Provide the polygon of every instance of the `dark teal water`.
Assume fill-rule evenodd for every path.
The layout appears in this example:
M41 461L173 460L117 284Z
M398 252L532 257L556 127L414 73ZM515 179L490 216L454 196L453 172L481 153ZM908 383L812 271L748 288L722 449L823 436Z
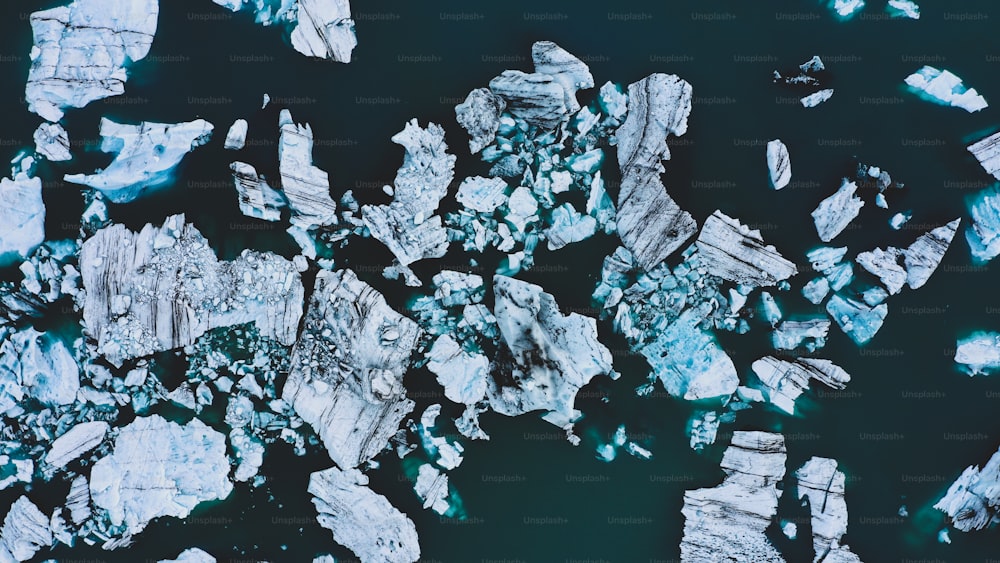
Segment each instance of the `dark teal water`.
M948 68L1000 105L996 36L1000 7L991 0L923 1L921 21L886 21L874 0L865 16L840 24L812 1L627 2L614 4L515 1L494 5L442 2L429 5L375 0L354 6L359 43L350 66L305 60L284 43L280 30L257 27L246 14L232 16L207 0L162 0L159 31L149 58L135 66L125 96L69 112L65 122L79 156L72 164L42 167L50 238L74 237L81 203L78 188L58 181L65 172L88 171L111 160L95 149L99 117L172 122L202 117L214 123L219 138L238 116L250 120L250 147L239 154L223 151L218 140L184 160L175 186L112 212L115 219L136 227L184 211L227 259L247 246L293 256L296 246L279 228L240 216L227 165L237 157L275 175L278 110L285 106L316 132L315 163L330 173L335 197L352 188L363 203L387 201L379 187L392 179L403 152L388 140L412 117L443 124L462 177L485 169L468 155L465 133L454 122L453 105L507 67L529 70L531 42L550 39L587 61L598 81L632 82L652 72L676 72L694 85L695 105L687 135L674 142L665 182L673 196L700 221L717 208L762 230L766 240L797 260L818 242L808 213L853 169L855 156L883 167L908 186L892 210L914 209L912 224L898 233L887 227L890 212L867 206L858 224L835 241L857 251L893 244L907 244L923 231L966 213L963 199L990 180L965 150L965 143L1000 126L996 107L972 115L922 102L902 90L902 79L925 63ZM954 370L951 358L957 335L1000 326L996 267L971 269L967 244L959 235L930 284L890 299L890 315L878 336L861 351L835 329L821 356L835 360L854 376L846 393L812 393L801 418L754 410L723 429L718 445L699 456L688 449L683 427L690 407L667 398L635 399L631 389L645 378L645 362L624 352L624 342L602 323L602 339L615 353L618 382L594 381L577 404L588 414L584 445L575 449L551 426L532 417L483 416L491 442L467 444L466 462L451 474L470 518L457 523L420 509L395 455L385 455L371 485L414 519L427 561L667 561L679 558L682 491L719 483L718 461L732 429L772 429L787 433L790 473L812 455L837 458L848 475L849 545L867 562L921 560L963 563L1000 559L997 531L952 535L951 546L936 543L940 520L929 507L966 465L983 463L1000 443L998 383L988 378L971 379ZM189 521L155 521L129 550L110 553L91 548L56 551L57 560L134 561L172 556L189 545L203 547L221 560L304 561L321 552L350 557L318 524L305 489L309 472L330 465L321 454L299 459L277 446L266 457L267 490L251 492L240 486L228 500L198 509ZM0 133L0 158L27 147L38 121L22 103L31 37L26 14L61 2L29 0L5 3L0 46L0 102L7 111ZM561 307L586 311L602 258L617 242L607 236L538 257L539 269L521 276L556 294ZM771 85L771 70L792 68L816 53L824 57L836 95L813 111L788 102L793 93ZM593 459L594 434L610 433L620 421L653 440L654 461L621 458L609 465ZM390 255L377 244L361 243L339 258L400 306L411 294L377 273ZM762 143L779 136L792 152L793 186L776 193L767 187ZM745 338L722 338L742 373L768 349L763 333ZM421 406L443 400L426 370L406 376ZM814 310L796 295L778 296L788 313ZM465 264L457 249L439 267ZM895 517L903 502L910 508L909 520ZM275 102L259 110L265 91ZM621 516L643 523L620 526ZM53 485L52 499L65 492Z

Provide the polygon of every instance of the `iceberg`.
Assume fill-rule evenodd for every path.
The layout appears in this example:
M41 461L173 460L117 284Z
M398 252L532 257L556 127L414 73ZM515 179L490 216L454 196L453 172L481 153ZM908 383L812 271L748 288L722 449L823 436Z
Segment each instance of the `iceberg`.
M715 443L719 427L721 422L716 411L708 410L694 412L688 423L689 445L694 451L700 452L707 446Z
M287 206L287 201L282 193L268 185L265 179L258 174L256 169L251 164L235 161L230 166L238 196L239 207L243 215L267 221L279 221L281 217L281 209Z
M848 250L847 247L818 247L809 251L806 256L814 270L824 275L830 274L843 260Z
M772 286L795 275L797 271L795 264L782 257L773 246L765 245L760 232L749 228L738 221L716 210L704 223L695 244L707 267L709 273L718 277L741 284L753 286Z
M435 341L427 355L429 361L426 367L437 376L437 380L445 389L444 393L447 398L457 403L472 405L483 399L486 394L490 363L488 358L482 354L464 351L451 335L444 334Z
M444 256L448 245L447 235L440 216L434 215L454 176L455 156L449 154L442 127L431 122L423 129L414 118L407 123L403 130L392 137L392 141L405 149L404 160L395 177L392 202L388 205L367 205L362 207L362 219L374 238L386 245L393 254L402 269L419 260ZM420 285L411 272L408 276L407 285Z
M410 519L390 504L387 499L368 488L368 477L355 469L342 470L334 467L312 473L309 480L308 491L314 497L312 501L317 510L319 525L331 530L335 541L351 550L362 561L376 561L388 563L413 563L420 558L419 542L415 526Z
M569 113L574 113L579 110L580 106L576 99L576 92L581 89L593 88L595 84L593 76L585 63L551 41L537 41L532 46L532 59L536 72L550 76L564 89L564 105Z
M33 503L26 496L21 496L12 503L0 530L0 559L6 562L21 561L26 561L33 558L37 551L43 547L50 547L53 543L53 535L50 525L50 519Z
M449 483L447 475L441 472L430 464L422 464L419 468L416 482L414 486L415 491L423 503L423 508L430 508L440 515L446 515L451 508L448 498L449 492Z
M42 196L42 183L40 178L30 176L24 172L20 172L14 175L14 179L4 178L0 179L0 266L7 266L19 263L25 259L38 247L43 243L45 236L45 208Z
M78 475L71 482L70 487L65 504L65 508L69 512L71 520L74 524L80 525L91 517L90 493L88 480L86 476Z
M123 94L127 78L126 63L142 60L148 53L156 31L159 5L158 0L75 0L68 5L32 13L30 17L34 41L30 54L31 64L24 93L29 110L52 122L60 121L66 108L81 108L93 101Z
M500 116L506 108L506 102L487 88L480 88L470 92L464 102L455 107L456 121L470 134L469 147L471 154L477 153L492 143L500 125Z
M980 265L985 263L1000 255L1000 185L996 185L975 194L969 204L969 209L972 220L972 224L966 229L966 238L975 264Z
M942 260L950 245L958 229L961 219L957 218L943 226L937 227L922 235L913 243L902 252L907 275L906 282L911 289L917 289L925 285Z
M830 320L825 318L803 320L787 320L780 323L774 330L772 334L772 345L779 350L794 350L802 346L811 353L825 345L830 325Z
M611 352L598 341L596 320L574 313L563 315L552 295L544 292L539 286L497 274L494 278L495 314L504 345L488 383L487 394L493 410L504 415L514 416L535 410L547 411L544 419L566 429L580 416L574 408L576 393L595 376L608 374L613 366Z
M416 323L394 311L381 294L362 281L351 270L329 271L319 271L303 324L302 332L293 349L289 374L281 397L292 406L297 414L317 431L331 459L341 468L353 468L371 459L384 449L404 418L414 408L414 402L406 398L403 377L420 332Z
M888 307L884 303L872 306L851 297L836 293L828 301L826 307L827 312L843 331L858 345L862 345L871 340L881 327L888 312Z
M293 48L304 55L346 63L350 63L352 53L357 44L355 32L355 23L351 18L350 0L297 0L296 21L290 37Z
M50 333L42 333L28 327L9 335L0 342L0 413L15 417L22 412L21 402L29 397L47 406L68 405L73 403L80 388L79 368L69 347Z
M989 107L987 101L974 89L966 88L959 77L947 70L940 70L931 66L924 66L916 72L908 76L905 81L909 88L921 97L937 103L965 109L968 113L973 113Z
M920 18L919 6L914 2L910 0L888 0L886 11L894 17L903 17L916 20Z
M57 123L42 123L35 131L33 135L33 139L35 143L35 152L52 162L63 161L67 161L72 159L68 134L62 126Z
M889 221L890 227L894 230L900 230L905 223L909 221L912 217L912 212L900 212L895 214L891 217Z
M1000 516L997 509L1000 502L1000 450L989 459L984 467L970 466L951 484L946 493L933 507L946 514L955 528L964 532L980 530L1000 522Z
M827 5L839 18L844 20L849 19L864 8L865 4L865 0L827 0Z
M779 71L775 70L773 74L773 82L782 82L787 85L796 85L815 86L820 84L820 79L814 75L825 70L825 65L819 56L814 55L811 59L803 63L798 66L799 72L797 76L783 76Z
M543 130L553 129L569 116L566 104L567 92L555 77L538 72L529 74L518 70L506 70L489 82L489 89L506 103L506 109L511 115Z
M849 374L829 360L810 358L800 358L790 361L769 356L753 361L752 370L760 381L766 398L773 405L789 414L794 414L794 404L796 399L808 388L810 381L814 379L836 390L842 390L850 380Z
M113 526L125 525L125 535L133 535L142 531L149 521L162 516L187 517L200 502L226 499L234 488L228 476L230 465L226 453L225 436L195 419L183 425L168 421L158 415L139 417L119 430L112 453L96 462L91 470L90 493L95 505L107 511L105 515Z
M979 162L986 171L1000 181L1000 133L995 133L968 146L967 149Z
M783 435L754 431L735 431L720 465L726 476L721 484L713 488L705 488L685 491L682 513L685 519L683 534L680 546L681 561L685 563L699 563L711 561L753 561L777 563L785 561L782 556L764 534L777 512L778 501L783 492L776 486L785 476L786 453Z
M170 183L173 169L179 164L185 155L208 141L213 131L213 124L201 119L190 122L174 124L143 122L137 125L117 123L107 118L102 118L100 127L101 151L115 154L115 158L108 167L91 175L73 174L63 177L67 182L89 186L99 190L113 203L127 203L139 197L149 190Z
M45 464L51 468L64 468L68 463L77 459L100 445L109 430L109 423L102 421L93 421L77 424L53 441L45 457Z
M548 241L547 245L549 250L556 250L564 247L569 244L584 240L594 235L597 231L597 220L591 216L581 214L575 210L571 204L566 203L552 210L552 225L545 231Z
M988 375L1000 370L1000 333L992 332L977 332L969 336L958 340L954 360L960 365L963 370L971 376L982 374Z
M859 253L855 259L856 263L880 279L882 283L891 295L899 293L906 282L907 272L901 263L902 251L894 247L889 247L887 251L877 248L871 251Z
M230 150L241 150L245 145L248 128L248 122L244 119L236 119L228 131L224 144L224 148Z
M803 107L810 108L815 107L831 98L834 92L834 89L823 89L812 94L802 97L800 101Z
M818 277L806 283L802 290L802 293L805 298L812 303L818 305L824 300L829 293L831 288L828 280L824 277Z
M289 346L295 342L304 293L299 274L292 262L274 254L246 250L233 261L219 261L208 242L192 224L186 223L183 214L167 217L162 227L147 225L138 233L131 232L124 225L116 224L100 230L82 244L79 261L84 289L81 298L86 335L97 343L97 351L115 366L121 366L125 360L186 346L212 328L254 322L263 334Z
M777 138L768 142L766 150L766 155L771 185L775 190L779 190L787 186L791 179L791 169L789 155L787 148L782 141Z
M189 548L180 553L175 559L168 559L161 560L157 563L216 563L216 559L204 551L198 548Z
M813 456L795 472L797 495L800 499L808 499L815 556L814 562L851 563L861 563L861 559L846 546L840 542L848 529L848 512L845 497L846 478L843 472L837 470L837 460Z
M820 239L824 242L829 242L843 231L853 219L857 217L865 202L855 195L857 184L844 178L837 192L820 202L816 209L811 213Z
M330 185L327 173L314 165L312 160L313 144L313 133L309 124L301 125L294 122L290 112L284 108L279 115L280 133L278 151L282 192L287 199L292 214L291 221L293 225L306 229L317 226L331 225L337 223L336 204L330 196Z
M477 212L484 213L491 213L498 207L507 202L506 191L509 185L501 178L487 178L476 176L465 178L461 183L456 194L456 200L464 206Z
M628 90L628 115L616 132L618 160L622 178L617 204L617 221L618 231L624 245L630 250L641 267L648 271L682 246L697 230L697 224L689 213L682 210L668 194L660 179L660 174L665 171L662 161L671 157L666 141L668 135L682 136L687 130L687 119L691 110L692 86L675 75L656 73L629 85Z

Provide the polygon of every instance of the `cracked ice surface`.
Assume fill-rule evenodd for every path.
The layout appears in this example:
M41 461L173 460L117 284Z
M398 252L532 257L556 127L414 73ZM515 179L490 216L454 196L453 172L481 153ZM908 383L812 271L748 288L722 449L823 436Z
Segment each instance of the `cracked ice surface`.
M793 414L795 401L808 387L811 379L815 379L834 389L843 390L851 377L841 368L829 360L810 358L800 358L790 361L767 356L752 363L752 369L762 383L764 392L768 401L789 414Z
M709 561L747 561L776 563L785 561L764 534L777 511L778 500L783 492L775 486L785 475L785 445L783 435L763 432L735 431L720 465L726 476L721 484L712 488L685 491L682 512L685 519L683 536L680 547L682 563L701 563Z
M947 70L942 70L929 66L924 66L916 72L910 75L905 79L905 83L922 97L927 98L937 103L965 109L968 113L973 113L989 107L986 101L974 88L967 88L959 77Z
M27 398L35 399L44 405L67 405L73 403L80 387L78 367L71 351L62 341L50 334L39 332L29 327L12 334L0 344L0 412L10 416L16 416L22 412L21 402Z
M795 472L797 483L797 494L800 499L808 498L810 508L814 550L816 562L843 563L861 563L860 558L852 552L848 546L841 544L842 537L847 533L848 523L848 512L845 496L846 477L844 473L837 470L837 461L829 458L813 457Z
M711 274L737 283L755 286L772 286L796 274L797 270L794 264L781 256L773 246L765 245L759 230L753 230L721 212L717 210L707 218L695 243Z
M415 403L406 397L402 379L421 330L413 321L397 313L386 304L384 297L349 270L322 271L317 275L315 286L304 320L302 335L295 344L289 376L282 392L282 398L291 404L300 417L315 428L331 458L339 467L352 468L372 458L384 448Z
M364 562L411 563L419 560L420 550L416 529L412 521L397 509L384 497L368 488L368 477L356 469L341 470L335 467L311 473L307 491L314 497L313 502L319 514L317 518L321 526L331 530L335 541L351 550Z
M231 262L219 261L207 241L192 224L185 223L183 214L167 217L162 227L147 225L138 233L131 232L123 225L117 224L102 229L84 243L80 252L80 265L84 288L83 315L87 334L97 342L98 351L117 367L125 360L188 345L211 328L235 325L253 321L262 333L288 346L295 342L297 328L302 312L303 290L299 276L292 262L274 254L247 250Z
M972 223L966 230L966 238L969 245L974 263L982 264L991 260L1000 254L1000 188L995 186L986 189L976 194L970 203L969 207Z
M306 229L316 226L324 226L336 223L336 205L330 196L330 187L327 173L313 165L312 155L313 149L313 132L308 124L302 125L294 123L290 112L286 108L279 113L279 123L280 131L278 153L282 192L287 199L292 212L291 223Z
M855 195L858 186L853 182L844 179L840 188L834 194L823 200L811 214L813 218L819 238L824 242L829 242L843 231L854 218L856 218L864 204L863 200Z
M181 162L185 155L208 141L213 131L213 124L201 119L190 122L172 124L144 122L137 125L117 123L102 117L100 128L102 152L115 153L115 159L104 169L90 175L80 174L65 175L65 181L97 188L113 203L126 203L135 199L148 190L170 182L173 169Z
M228 476L230 465L226 453L225 436L195 419L183 426L166 420L158 415L138 418L121 429L116 439L113 452L95 463L91 471L90 490L94 505L107 510L107 517L114 526L125 525L125 535L139 533L152 519L164 516L186 517L200 502L225 499L234 488Z
M983 529L1000 521L997 508L1000 503L1000 451L997 451L983 467L969 466L949 488L944 496L933 507L947 514L955 528L964 532Z
M53 541L49 518L33 503L25 496L21 495L11 506L0 529L0 560L5 562L12 561L26 561L32 558L40 548L50 546Z
M12 265L26 259L44 240L45 208L42 196L42 182L40 178L31 178L25 172L16 173L13 180L6 178L0 179L0 266Z
M33 135L36 152L50 161L64 161L71 160L70 145L68 134L62 126L56 123L42 123L36 130Z
M512 416L535 410L548 411L545 419L565 429L581 414L574 409L575 394L594 377L611 372L612 357L610 351L598 341L595 319L576 314L562 315L553 296L544 292L539 286L504 276L494 276L494 283L496 320L506 347L489 381L488 394L492 408L499 413Z
M30 19L35 43L30 54L31 62L25 92L29 110L52 122L60 121L66 108L80 108L96 100L123 94L127 77L126 62L142 60L148 53L156 31L159 4L157 0L76 0L70 4L31 14Z

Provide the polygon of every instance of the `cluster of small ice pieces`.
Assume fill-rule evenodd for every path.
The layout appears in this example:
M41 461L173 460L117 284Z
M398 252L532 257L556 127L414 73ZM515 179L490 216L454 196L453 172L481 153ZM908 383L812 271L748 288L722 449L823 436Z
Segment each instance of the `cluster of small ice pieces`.
M926 65L906 78L905 83L920 96L940 104L961 108L970 113L977 112L988 107L987 101L973 88L967 88L959 77L947 70L940 70L934 67Z
M217 4L234 12L247 8L254 10L256 21L262 25L287 24L291 30L290 39L294 49L307 56L331 60L344 63L350 62L352 53L357 44L354 22L351 18L350 0L282 0L275 10L275 3L265 0L211 0Z
M685 522L680 548L682 563L698 563L709 561L751 561L783 563L785 559L764 533L778 514L778 503L784 491L777 486L785 477L786 451L784 437L780 434L756 431L735 431L719 465L727 476L717 487L685 491L682 511ZM814 457L795 472L798 497L809 504L816 561L834 561L838 563L860 563L860 559L840 542L847 529L848 514L844 494L846 478L833 459Z
M816 87L822 85L821 77L826 68L819 56L814 56L809 60L799 66L799 74L792 76L783 76L777 69L773 73L773 81L794 87ZM834 93L833 89L819 89L799 99L803 107L809 108L814 107L830 99Z

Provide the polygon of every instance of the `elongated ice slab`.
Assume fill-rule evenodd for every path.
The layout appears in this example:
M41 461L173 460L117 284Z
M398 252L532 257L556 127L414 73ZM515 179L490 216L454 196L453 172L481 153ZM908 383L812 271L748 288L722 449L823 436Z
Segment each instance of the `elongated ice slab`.
M834 389L843 390L851 377L841 368L829 360L810 358L800 358L790 361L767 356L754 362L752 368L762 385L764 394L770 403L789 414L793 414L795 401L808 387L811 380L815 379Z
M213 124L201 119L190 122L173 124L144 122L137 125L117 123L106 118L102 118L100 127L101 151L115 154L115 158L108 167L91 175L79 174L66 175L64 178L67 182L89 186L98 189L113 203L127 203L137 198L148 190L170 182L173 170L188 153L207 142L213 132Z
M754 286L772 286L796 274L797 270L794 264L783 257L773 246L765 245L760 232L752 229L717 210L707 218L695 243L707 266L709 273L734 282Z
M920 19L920 12L917 3L910 0L888 0L886 11L894 17L900 17L912 19Z
M238 150L244 147L248 130L248 122L244 119L237 119L230 128L227 134L224 144L224 149L234 150Z
M969 245L974 263L982 264L991 260L1000 254L1000 187L994 186L977 193L969 203L969 209L972 220L972 224L966 229L966 238Z
M96 100L123 94L127 78L126 63L142 60L148 53L156 31L159 5L158 0L75 0L70 4L31 14L30 19L35 43L30 54L31 62L25 92L29 110L52 122L60 121L66 108L80 108Z
M797 484L797 496L801 499L808 499L809 503L815 562L844 563L861 563L861 559L840 541L848 530L848 511L845 496L846 475L837 469L838 464L835 459L812 457L800 468L795 473Z
M103 421L93 421L77 424L53 441L51 446L45 458L45 463L49 466L55 468L63 467L68 463L80 457L100 444L103 440L109 429L108 423Z
M45 235L44 229L46 212L42 196L42 183L40 178L32 178L24 173L18 173L13 180L6 178L0 179L0 267L19 263L26 258L44 241Z
M947 70L940 70L931 66L925 66L906 78L905 83L915 92L922 97L940 104L961 108L970 113L976 112L988 107L987 101L973 88L967 88L959 77Z
M860 197L856 196L857 184L844 179L839 189L834 194L823 200L811 214L813 218L819 238L824 242L829 242L843 231L854 218L859 214L864 202Z
M279 118L280 131L278 153L282 192L287 199L292 213L291 222L305 229L316 226L324 226L336 223L336 205L330 196L330 187L328 174L314 165L312 157L313 147L313 133L309 124L297 124L293 121L291 113L287 109L280 111Z
M782 141L776 139L768 142L766 149L766 155L771 185L775 190L779 190L787 186L791 179L791 168L788 150Z
M800 102L804 107L809 108L815 107L833 97L834 91L833 89L824 89L801 98Z

